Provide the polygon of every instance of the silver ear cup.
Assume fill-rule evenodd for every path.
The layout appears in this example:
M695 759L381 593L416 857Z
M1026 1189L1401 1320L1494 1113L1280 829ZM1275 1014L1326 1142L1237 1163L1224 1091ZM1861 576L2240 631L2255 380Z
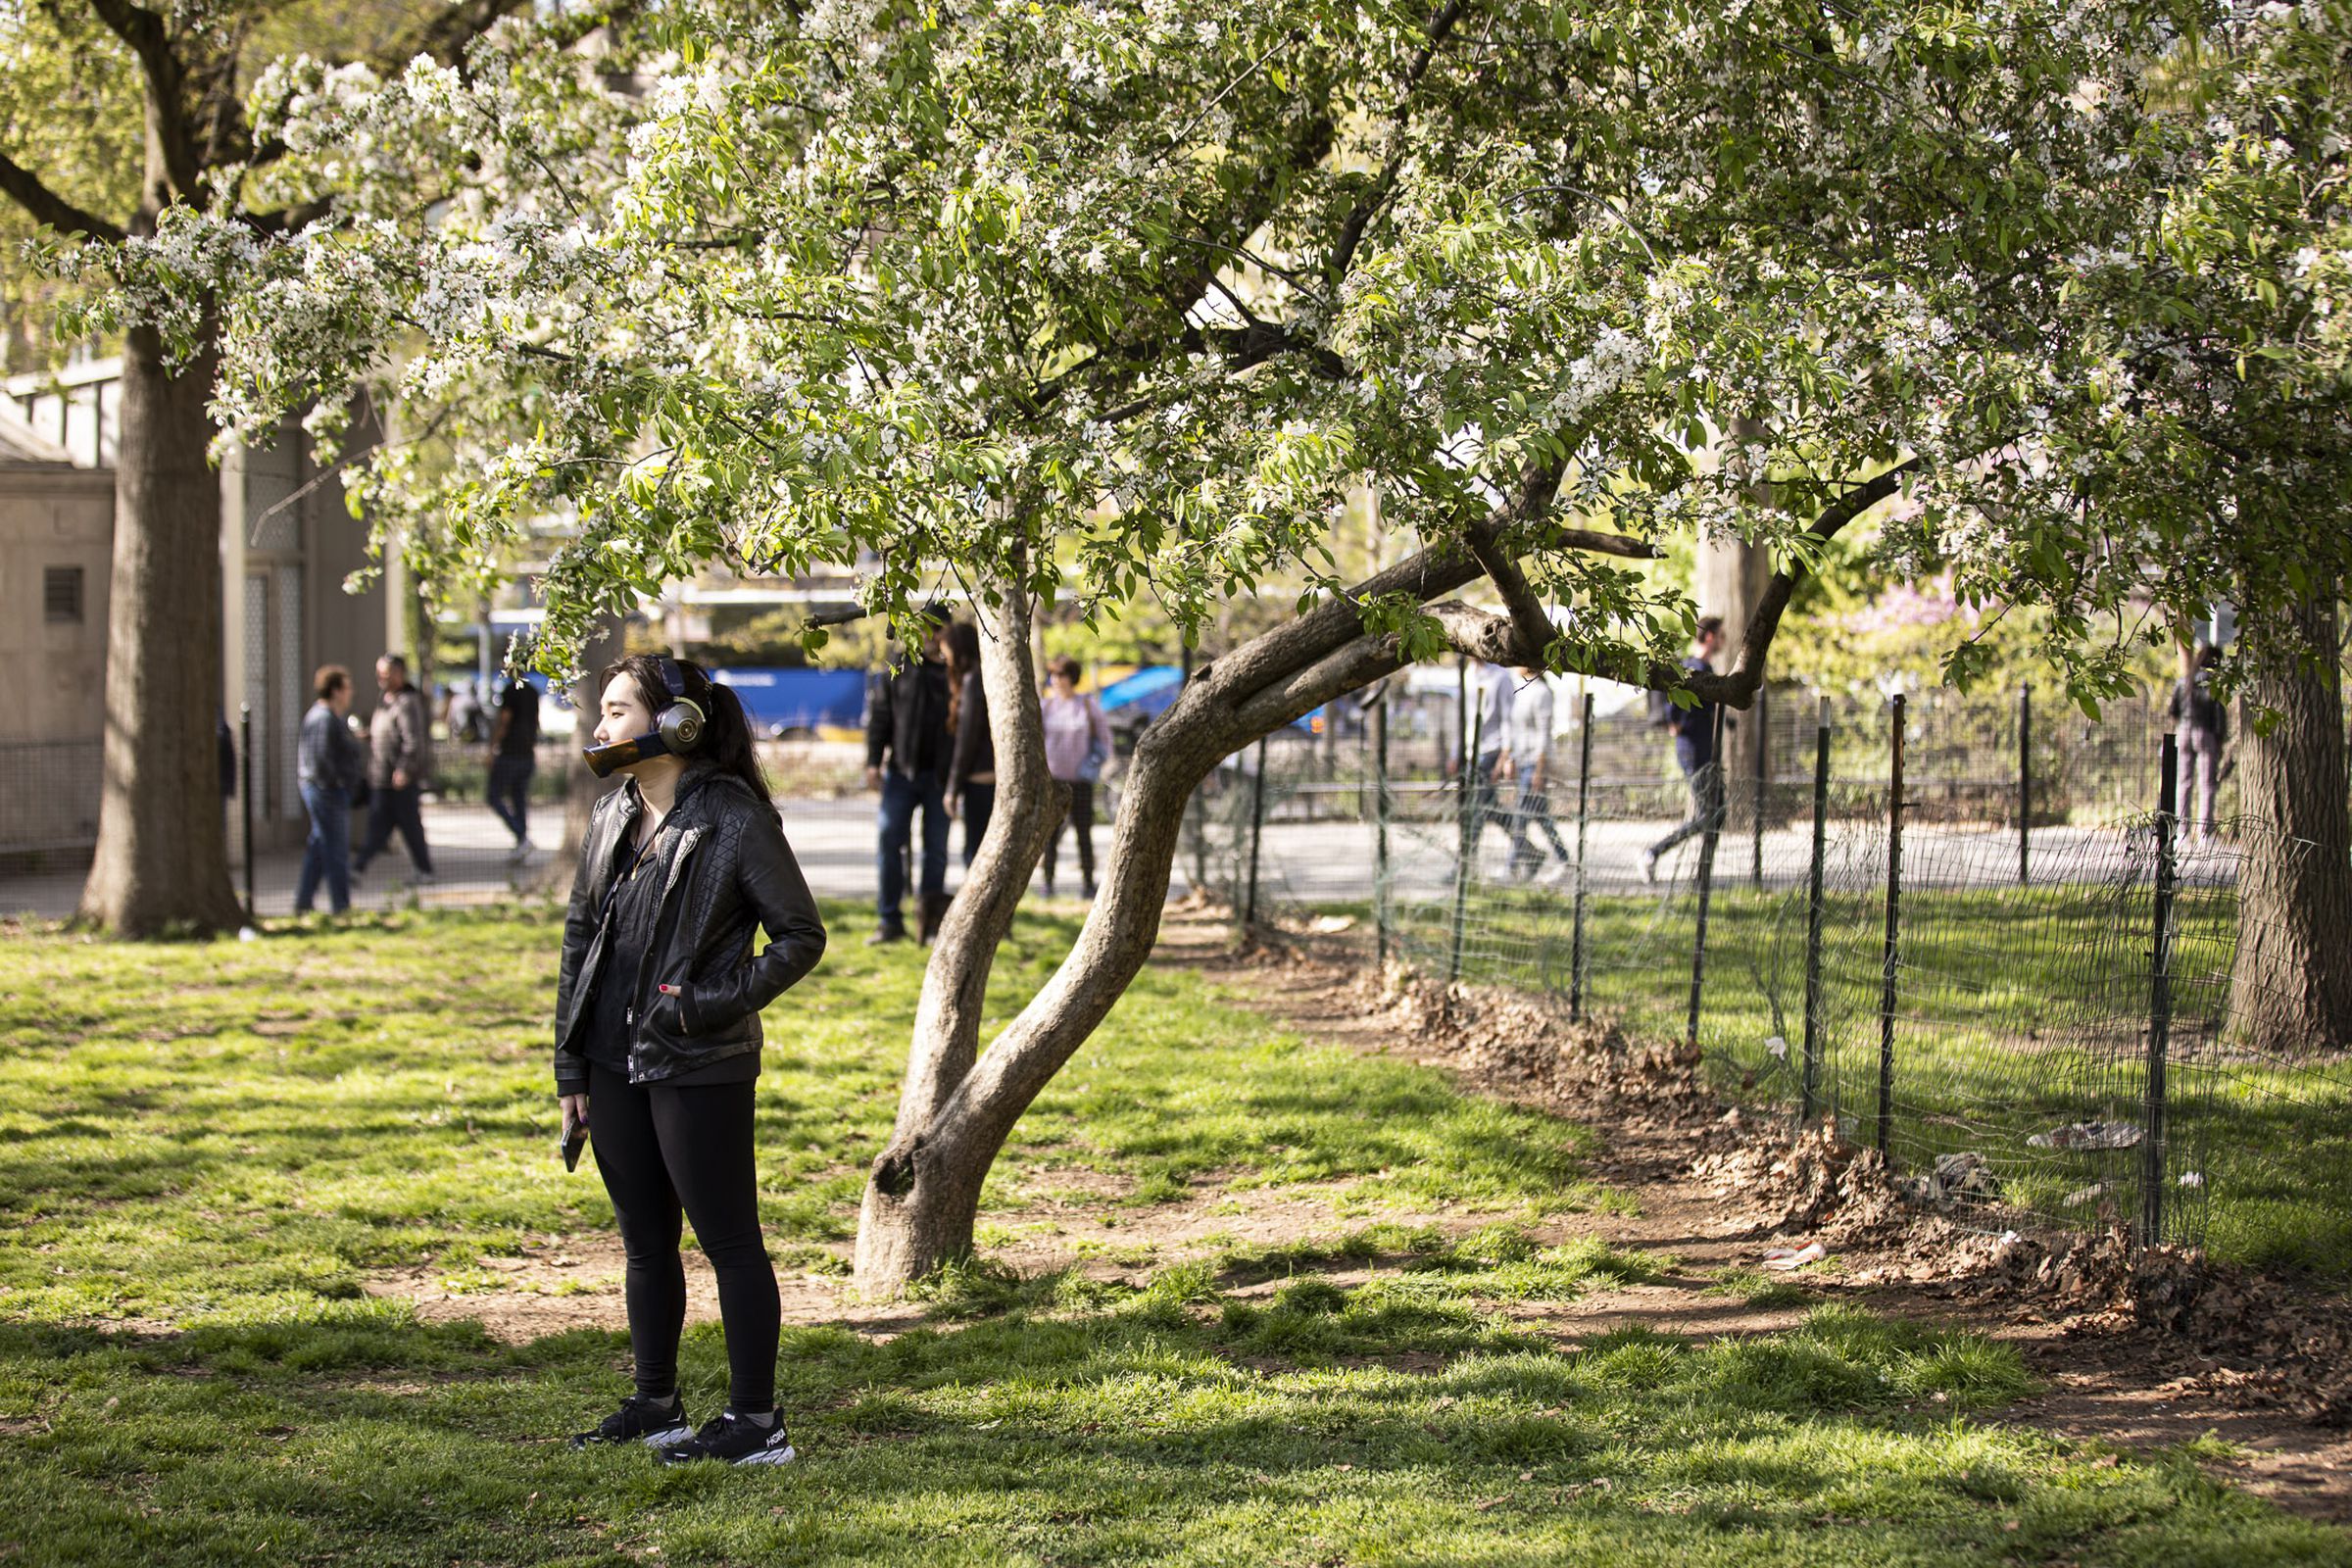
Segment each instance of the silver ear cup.
M659 723L659 730L666 746L676 755L692 751L700 742L707 720L703 710L692 702L681 699L673 703L662 711Z

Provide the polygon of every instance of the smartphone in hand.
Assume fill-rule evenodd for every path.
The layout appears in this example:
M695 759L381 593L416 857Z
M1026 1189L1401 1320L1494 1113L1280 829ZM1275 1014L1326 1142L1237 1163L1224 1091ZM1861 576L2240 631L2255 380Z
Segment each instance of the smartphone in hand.
M588 1130L584 1121L575 1119L570 1107L565 1108L560 1145L560 1151L567 1171L576 1170L578 1159L588 1138Z

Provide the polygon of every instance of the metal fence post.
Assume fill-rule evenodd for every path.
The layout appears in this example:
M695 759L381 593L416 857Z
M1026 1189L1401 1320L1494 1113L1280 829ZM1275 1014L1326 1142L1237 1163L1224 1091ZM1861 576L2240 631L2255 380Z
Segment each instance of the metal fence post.
M239 757L241 772L240 795L246 923L250 925L257 924L253 797L254 781L251 712L250 704L240 704Z
M1722 744L1725 722L1724 710L1719 703L1713 707L1712 733L1713 750L1705 769L1702 795L1705 813L1697 874L1697 906L1686 1037L1686 1043L1693 1049L1697 1046L1714 863L1727 804L1722 763Z
M1374 811L1375 819L1373 910L1376 927L1376 972L1385 974L1391 940L1390 864L1389 692L1384 688L1369 716L1372 729L1374 775Z
M1897 997L1901 877L1901 842L1904 805L1904 755L1907 704L1905 695L1897 692L1891 700L1887 869L1886 878L1876 1146L1882 1156L1889 1155L1892 1107L1894 1022Z
M1763 850L1768 783L1768 750L1769 744L1768 690L1759 684L1751 721L1755 726L1753 753L1751 815L1751 886L1760 890L1763 886Z
M1813 828L1809 870L1804 992L1803 1050L1799 1125L1809 1125L1818 1113L1822 1060L1821 961L1826 848L1826 825L1831 741L1828 698L1819 699L1813 791Z
M1483 745L1483 703L1471 725L1470 739L1458 776L1461 784L1460 824L1447 974L1448 986L1460 979L1466 925L1466 906L1473 865L1483 831L1481 794L1475 775L1474 755Z
M2169 1037L2173 1006L2170 967L2173 914L2177 882L2178 745L2176 733L2166 732L2161 747L2160 804L2157 820L2148 1059L2142 1146L2142 1243L2147 1246L2160 1245L2164 1236L2167 1151L2166 1101Z
M1577 811L1576 884L1573 910L1572 968L1570 1018L1580 1020L1583 1015L1586 961L1587 885L1586 868L1590 798L1590 774L1593 744L1592 730L1593 699L1589 689L1583 694L1581 706L1580 765Z
M2018 881L2021 886L2029 884L2030 878L2031 761L2032 719L2030 686L2021 683L2018 698L2018 725L2019 743L2017 788L2018 837Z
M1260 853L1264 815L1265 779L1268 737L1261 736L1257 746L1251 804L1252 821L1248 874L1245 927L1254 929L1257 919L1257 901Z

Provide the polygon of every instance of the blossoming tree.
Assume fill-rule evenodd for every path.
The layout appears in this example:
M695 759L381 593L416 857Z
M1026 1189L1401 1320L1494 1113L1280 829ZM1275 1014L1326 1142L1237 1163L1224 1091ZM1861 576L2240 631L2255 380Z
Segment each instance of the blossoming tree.
M2169 493L2136 504L2129 541L2084 516L2084 494L2132 482L2176 393L2146 371L2137 311L2200 265L2166 227L2218 143L2170 74L2191 36L2157 9L2021 0L1956 13L1896 4L1469 3L1375 10L1311 1L913 6L826 0L788 14L669 7L603 65L492 39L461 71L425 60L396 74L296 61L270 84L287 193L338 192L327 221L262 237L221 308L224 416L247 425L369 383L440 443L381 455L363 487L374 506L429 508L456 571L493 559L522 515L566 508L580 533L548 571L546 662L559 667L590 619L711 557L766 572L869 560L868 608L900 618L952 577L981 616L1001 804L929 964L894 1135L871 1168L857 1255L860 1283L887 1290L968 1249L983 1175L1025 1107L1104 1016L1152 947L1185 800L1217 760L1319 704L1446 649L1749 700L1790 593L1828 538L1899 490L1916 505L1886 545L1898 568L1933 560L1969 601L2057 604L2052 646L2088 699L2118 678L2107 654L2068 634L2127 599L2177 618L2278 566L2273 555L2230 556L2214 514ZM1100 894L1066 961L983 1049L983 984L1056 809L1025 651L1034 605L1072 591L1093 608L1154 593L1181 620L1279 573L1305 583L1294 619L1217 658L1140 742ZM1775 562L1725 672L1686 677L1673 665L1691 607L1632 567L1690 531L1745 537ZM1363 581L1339 580L1324 540L1343 494L1367 482L1409 554ZM430 209L415 201L417 168L443 172Z
M289 149L271 133L255 131L243 91L259 29L318 37L375 36L365 57L389 70L414 60L456 64L470 41L523 3L515 0L383 6L270 5L193 0L154 8L129 0L0 7L0 190L41 227L35 260L84 285L64 335L121 333L122 363L98 844L79 908L83 920L129 936L233 927L238 921L216 785L215 724L221 698L220 494L209 460L224 283L319 222L342 220L333 184L312 184L303 199L288 199L272 173ZM120 139L135 149L136 180L106 178ZM113 123L85 123L91 104L112 105ZM83 86L63 105L48 95L62 83Z

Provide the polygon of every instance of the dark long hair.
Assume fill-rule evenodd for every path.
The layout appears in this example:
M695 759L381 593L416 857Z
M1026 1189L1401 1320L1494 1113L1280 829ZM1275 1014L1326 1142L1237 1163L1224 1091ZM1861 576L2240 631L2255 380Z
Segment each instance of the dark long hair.
M951 622L946 631L948 679L950 691L948 728L952 734L957 730L965 676L979 670L981 654L980 639L976 625L968 621Z
M711 680L707 670L693 661L675 660L683 678L685 698L703 709L707 719L703 737L692 756L746 783L773 810L771 787L757 755L751 723L734 689ZM616 674L628 674L649 710L657 715L669 700L669 689L660 666L662 655L631 654L606 667L602 679L609 683Z

